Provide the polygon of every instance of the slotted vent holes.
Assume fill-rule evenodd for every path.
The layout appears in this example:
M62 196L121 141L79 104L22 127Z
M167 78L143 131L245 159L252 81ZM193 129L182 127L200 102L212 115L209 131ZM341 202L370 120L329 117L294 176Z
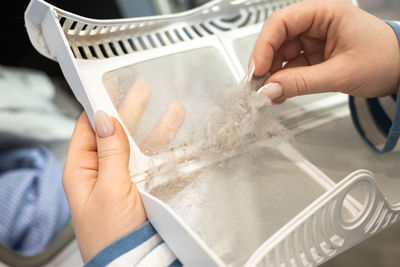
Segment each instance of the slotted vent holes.
M70 46L75 57L81 59L101 59L130 54L136 52L170 45L208 36L259 23L265 20L271 13L288 5L300 1L298 0L287 0L285 1L259 4L239 9L237 13L226 17L215 19L206 20L200 23L185 26L178 28L156 30L150 33L142 35L129 35L129 30L147 26L152 24L152 22L145 22L132 24L110 25L96 25L83 23L69 18L59 13L59 23L67 37L87 37L104 34L108 34L103 41L100 37L97 42L72 42ZM126 31L126 37L121 38L121 32ZM117 31L114 38L111 36Z

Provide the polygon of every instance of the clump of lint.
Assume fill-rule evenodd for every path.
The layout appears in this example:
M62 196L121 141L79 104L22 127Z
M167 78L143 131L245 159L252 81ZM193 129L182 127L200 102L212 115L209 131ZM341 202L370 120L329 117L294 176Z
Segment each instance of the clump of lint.
M166 187L173 181L180 184L185 185L198 178L201 168L208 168L217 164L224 164L225 160L241 152L247 145L258 141L277 136L285 138L286 132L285 128L273 119L271 109L272 104L270 100L262 94L258 94L257 91L264 83L269 75L263 77L255 78L251 81L244 81L227 91L231 93L223 99L223 104L213 107L207 114L205 131L200 132L201 137L192 142L188 145L175 150L171 150L159 156L164 163L148 172L149 177L158 177L154 179L149 178L147 189L167 190L169 192Z
M267 114L272 101L256 92L262 85L269 76L254 78L251 82L245 80L237 85L229 92L233 92L225 101L223 106L214 108L210 113L209 120L206 129L206 146L213 148L213 150L230 150L239 145L245 144L258 137L261 137L262 133L260 126L268 115Z

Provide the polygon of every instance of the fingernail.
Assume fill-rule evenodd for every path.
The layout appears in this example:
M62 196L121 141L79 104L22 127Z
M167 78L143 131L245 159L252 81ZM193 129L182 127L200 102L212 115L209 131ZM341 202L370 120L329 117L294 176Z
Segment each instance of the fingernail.
M283 89L281 85L277 83L269 83L261 87L257 92L258 94L262 94L266 96L271 100L274 100L282 96L283 94Z
M248 69L248 71L245 77L245 80L249 82L251 82L253 78L255 70L255 62L254 58L252 59L251 59Z
M248 67L248 73L251 73L252 71L255 67L255 61L253 57L250 61L250 63Z
M114 132L114 126L113 122L111 118L108 114L101 110L97 110L95 114L94 119L95 125L95 129L97 134L100 138L104 138L112 136Z

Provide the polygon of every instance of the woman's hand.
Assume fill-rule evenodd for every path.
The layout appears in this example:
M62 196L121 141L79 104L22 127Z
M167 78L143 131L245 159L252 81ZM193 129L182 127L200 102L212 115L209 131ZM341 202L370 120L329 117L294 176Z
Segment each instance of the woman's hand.
M63 184L70 208L77 239L83 260L87 261L103 248L137 228L146 221L146 215L136 186L130 179L128 170L129 154L129 143L124 131L117 119L108 117L103 111L98 111L95 116L97 136L93 131L85 112L80 116L71 140L64 171Z
M273 73L260 91L276 103L281 103L288 98L300 95L327 92L341 92L355 96L364 97L377 97L389 95L397 92L400 74L400 52L397 38L392 28L383 21L356 7L346 0L305 0L273 13L265 23L250 57L250 64L255 64L255 76L261 76L269 72ZM286 65L281 67L285 61Z
M108 245L139 227L146 221L146 216L138 190L135 184L131 181L128 170L128 165L130 153L130 148L128 140L123 128L117 119L109 117L104 111L96 111L95 120L96 134L93 130L85 113L80 116L71 140L64 171L63 183L69 205L78 243L84 263ZM185 117L185 108L178 102L173 100L154 129L141 145L148 154L156 153L171 141L175 134L179 129ZM150 87L145 81L138 81L132 87L122 104L118 106L120 116L129 130L133 132L141 117L150 97Z

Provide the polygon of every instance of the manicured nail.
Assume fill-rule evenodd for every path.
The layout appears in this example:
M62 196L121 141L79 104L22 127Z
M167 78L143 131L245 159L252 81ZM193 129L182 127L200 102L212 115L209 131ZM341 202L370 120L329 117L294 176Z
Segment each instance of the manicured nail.
M248 67L248 73L251 73L252 71L255 67L255 61L253 57L250 61L250 63Z
M100 138L104 138L112 136L114 132L114 126L113 121L109 115L103 111L102 110L98 110L95 114L94 119L95 125L95 129L97 134Z
M248 68L248 72L247 72L245 80L249 82L252 81L254 75L255 69L255 62L254 58L252 59L251 60Z
M277 83L269 83L261 87L257 92L258 94L262 94L266 96L271 100L274 100L282 96L283 94L283 89L281 85Z

